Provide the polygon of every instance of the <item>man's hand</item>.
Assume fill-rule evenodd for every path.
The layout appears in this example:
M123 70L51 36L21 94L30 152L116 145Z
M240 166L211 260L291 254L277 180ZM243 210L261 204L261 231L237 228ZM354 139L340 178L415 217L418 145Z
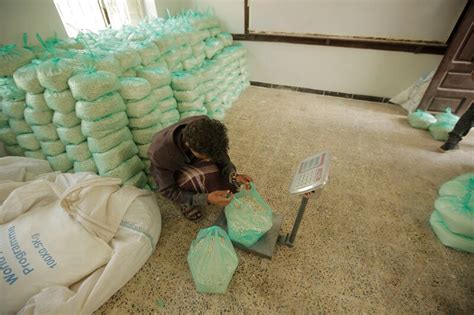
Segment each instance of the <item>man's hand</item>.
M250 188L250 182L254 181L253 180L250 176L242 174L237 174L235 178L235 179L237 182L238 183L245 186L245 189L249 190Z
M215 191L208 194L207 199L208 203L219 206L227 206L230 202L232 200L233 196L232 192L229 190L225 190L221 191Z

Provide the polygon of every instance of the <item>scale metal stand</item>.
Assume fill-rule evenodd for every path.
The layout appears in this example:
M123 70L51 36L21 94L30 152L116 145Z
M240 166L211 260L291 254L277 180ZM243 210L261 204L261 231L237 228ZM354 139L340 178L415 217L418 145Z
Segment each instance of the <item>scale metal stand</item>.
M232 242L235 246L241 249L265 258L271 259L275 250L276 244L293 247L296 236L307 205L310 198L319 196L323 187L328 183L330 154L326 150L301 161L295 174L289 190L290 194L302 195L302 198L293 227L291 233L284 235L279 235L282 222L282 216L277 213L273 213L273 227L259 239L256 243L249 247L236 242ZM227 224L224 210L214 223L227 231Z

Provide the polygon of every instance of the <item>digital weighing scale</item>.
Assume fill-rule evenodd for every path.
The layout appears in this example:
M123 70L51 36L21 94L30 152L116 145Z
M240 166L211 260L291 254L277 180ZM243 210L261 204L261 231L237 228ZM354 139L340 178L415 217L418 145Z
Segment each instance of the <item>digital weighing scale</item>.
M309 157L300 162L294 176L289 190L290 194L299 195L303 195L291 233L284 235L279 235L282 222L282 216L277 213L273 212L273 225L271 229L258 240L255 244L250 247L246 247L236 242L233 242L236 247L263 257L271 259L273 255L276 244L285 245L290 247L294 247L294 242L308 202L309 198L315 197L315 194L308 195L306 194L316 192L320 193L323 187L327 184L329 175L329 167L330 155L328 150ZM223 211L217 220L215 224L227 230L227 222Z

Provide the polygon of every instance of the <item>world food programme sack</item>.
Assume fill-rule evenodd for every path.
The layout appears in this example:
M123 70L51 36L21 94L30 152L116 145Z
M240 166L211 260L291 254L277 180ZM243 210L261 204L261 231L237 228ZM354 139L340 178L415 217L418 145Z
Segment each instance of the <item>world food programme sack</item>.
M221 227L213 226L208 228L200 230L196 238L192 243L189 251L187 259L190 269L197 291L203 293L225 293L238 264L238 258L231 242L225 231Z
M272 211L268 204L263 199L259 193L257 192L253 183L251 183L251 190L243 190L236 194L229 205L225 207L225 214L227 221L229 237L234 241L248 247L257 242L265 233L271 229L273 220Z

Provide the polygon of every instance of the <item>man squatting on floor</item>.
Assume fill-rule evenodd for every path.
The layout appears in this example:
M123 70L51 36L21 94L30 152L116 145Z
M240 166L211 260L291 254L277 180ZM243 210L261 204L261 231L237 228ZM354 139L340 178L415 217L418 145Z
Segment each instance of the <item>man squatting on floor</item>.
M148 152L151 163L151 173L157 184L159 193L179 206L184 216L192 221L200 218L202 214L199 206L204 206L210 204L221 206L225 206L229 204L240 185L244 185L248 189L252 180L249 176L236 173L236 169L228 154L229 143L226 127L219 121L203 116L193 116L185 119L160 131L154 136Z

